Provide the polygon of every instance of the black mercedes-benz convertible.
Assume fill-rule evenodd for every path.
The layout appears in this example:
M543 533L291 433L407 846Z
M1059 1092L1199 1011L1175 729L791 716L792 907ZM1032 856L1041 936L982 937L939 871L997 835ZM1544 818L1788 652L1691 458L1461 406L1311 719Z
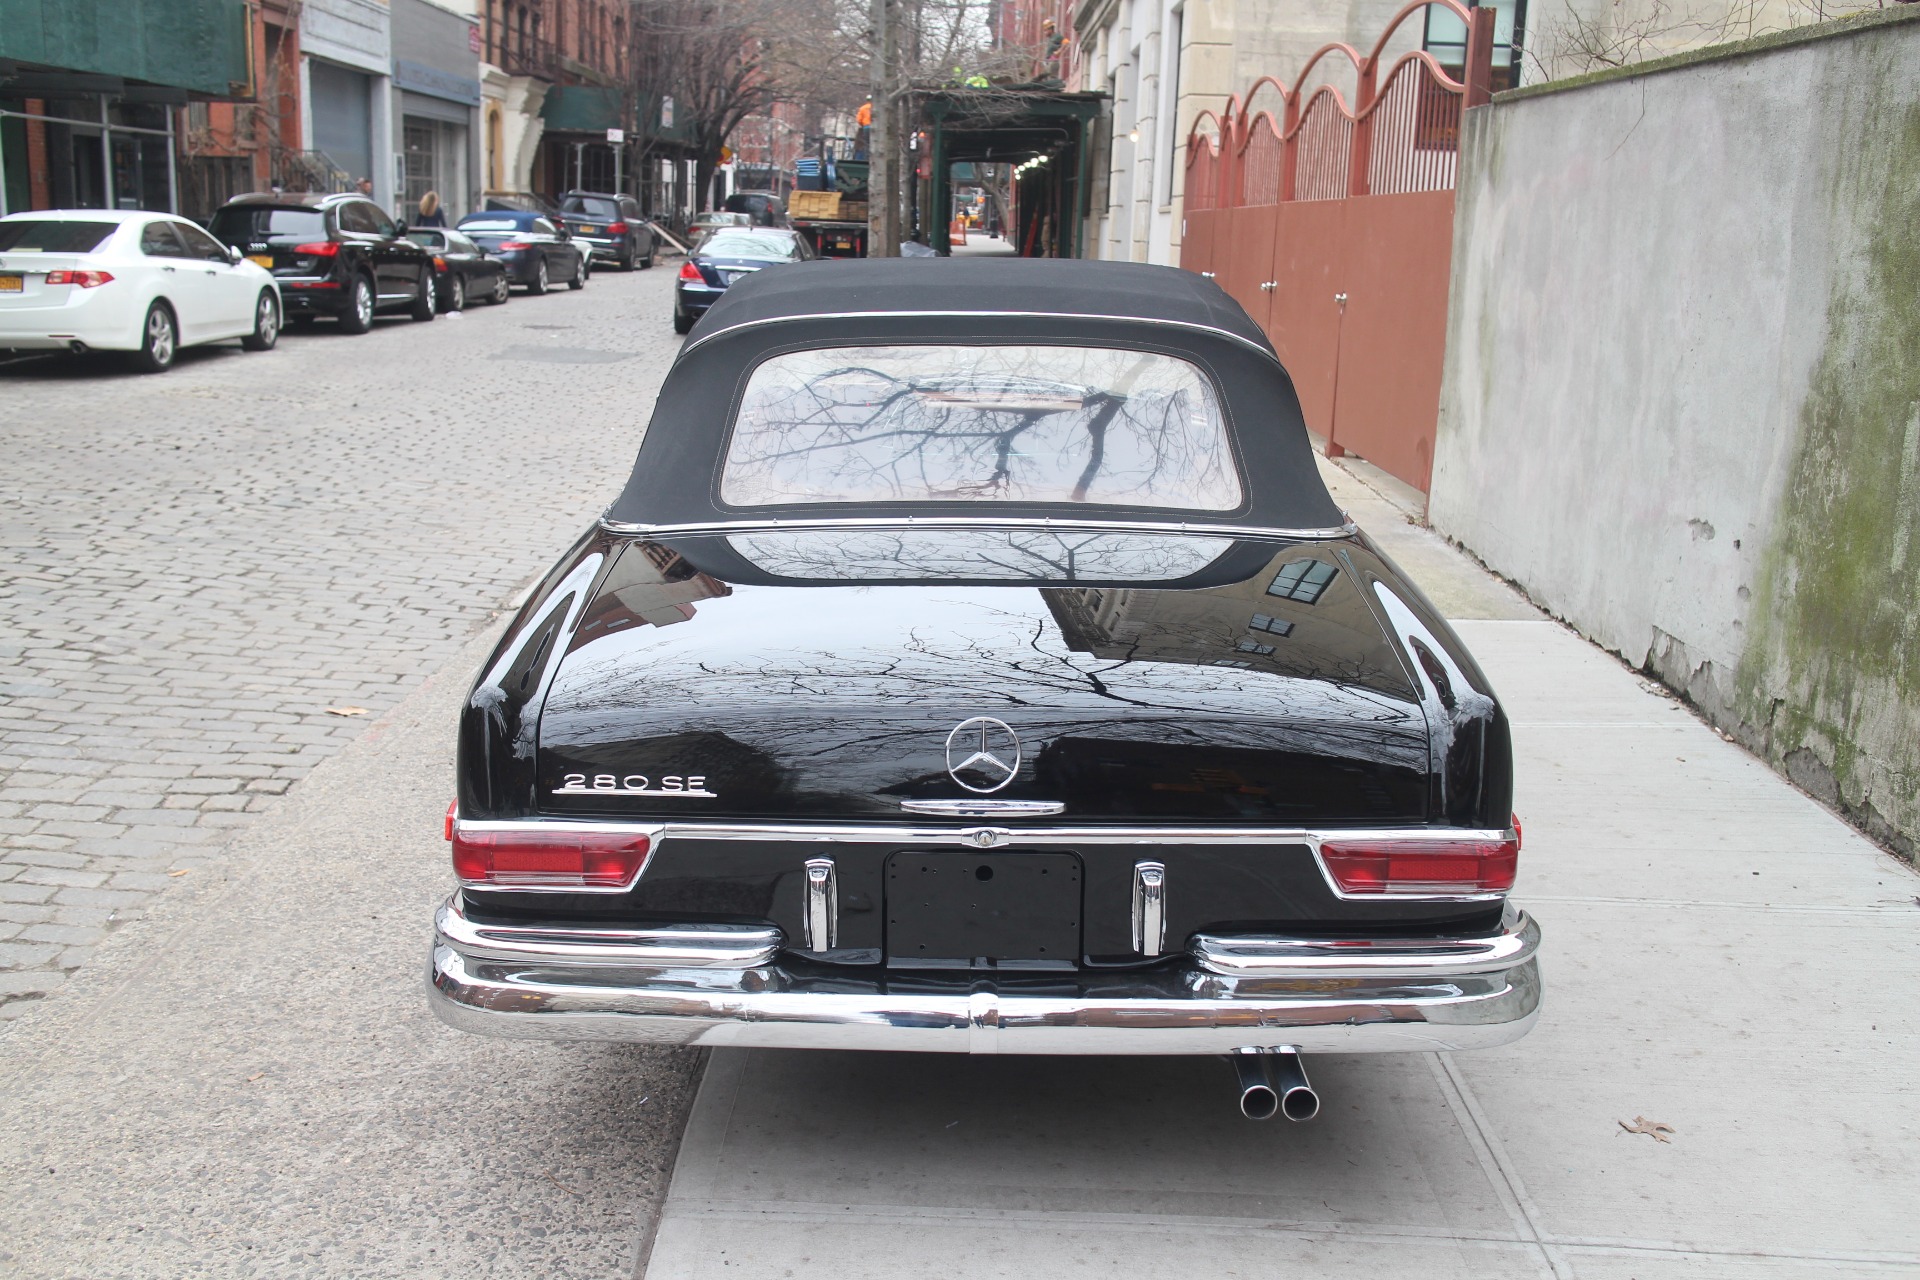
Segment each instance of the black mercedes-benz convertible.
M802 264L740 282L703 319L667 376L625 491L532 592L474 685L460 724L457 798L446 825L459 887L438 911L430 964L433 1007L453 1027L513 1037L985 1053L1232 1055L1248 1115L1306 1118L1318 1108L1300 1054L1472 1049L1517 1040L1538 1016L1537 925L1507 901L1518 859L1508 724L1487 680L1433 605L1342 514L1320 480L1291 381L1258 327L1211 281L1174 269L1100 261L889 261Z

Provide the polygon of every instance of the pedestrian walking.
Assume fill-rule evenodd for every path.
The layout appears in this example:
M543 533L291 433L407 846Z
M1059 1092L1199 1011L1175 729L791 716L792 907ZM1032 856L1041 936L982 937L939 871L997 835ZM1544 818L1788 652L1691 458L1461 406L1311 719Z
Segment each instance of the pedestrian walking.
M419 200L418 215L414 222L414 226L443 228L448 225L436 191L429 191Z

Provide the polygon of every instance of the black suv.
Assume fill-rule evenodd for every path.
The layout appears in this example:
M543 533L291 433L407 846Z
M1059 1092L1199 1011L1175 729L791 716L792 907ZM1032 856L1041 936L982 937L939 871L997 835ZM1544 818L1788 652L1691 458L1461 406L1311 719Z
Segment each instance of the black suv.
M215 213L208 226L214 235L272 273L279 285L287 318L305 323L320 315L335 316L343 332L363 333L370 329L376 309L406 308L415 320L433 320L436 307L435 270L431 253L404 237L403 228L373 202L357 194L257 193L235 197Z
M576 241L588 247L594 257L615 262L621 270L632 270L636 265L644 269L654 265L656 246L652 228L644 218L636 200L632 196L584 191L569 191L560 198L560 219Z
M736 191L726 197L721 208L725 211L749 214L755 226L785 228L791 226L784 201L775 193L763 191Z

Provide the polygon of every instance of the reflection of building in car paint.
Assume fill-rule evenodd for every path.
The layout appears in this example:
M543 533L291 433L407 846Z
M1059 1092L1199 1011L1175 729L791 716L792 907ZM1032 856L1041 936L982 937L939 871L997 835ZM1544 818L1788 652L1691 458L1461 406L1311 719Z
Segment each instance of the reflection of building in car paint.
M574 641L573 648L616 631L644 623L659 627L686 621L695 616L694 601L729 596L732 588L709 575L699 572L670 548L655 543L645 542L627 546L596 598L593 613L582 622Z
M1268 594L1298 601L1310 605L1316 603L1337 574L1337 568L1328 562L1315 559L1299 559L1283 565L1267 589Z
M1332 679L1404 694L1409 686L1400 662L1383 642L1371 607L1331 557L1303 556L1298 547L1286 549L1267 566L1241 583L1199 591L1147 591L1093 588L1050 588L1041 590L1069 648L1110 661L1191 663Z

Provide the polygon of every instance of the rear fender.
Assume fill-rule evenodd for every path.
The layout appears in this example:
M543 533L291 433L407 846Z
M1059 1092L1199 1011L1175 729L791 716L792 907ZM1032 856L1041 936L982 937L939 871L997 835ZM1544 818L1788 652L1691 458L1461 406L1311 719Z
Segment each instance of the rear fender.
M536 752L539 718L554 672L586 605L611 561L610 538L596 526L581 538L531 592L474 683L461 715L457 798L461 813L476 818L508 818L525 816L534 810Z

